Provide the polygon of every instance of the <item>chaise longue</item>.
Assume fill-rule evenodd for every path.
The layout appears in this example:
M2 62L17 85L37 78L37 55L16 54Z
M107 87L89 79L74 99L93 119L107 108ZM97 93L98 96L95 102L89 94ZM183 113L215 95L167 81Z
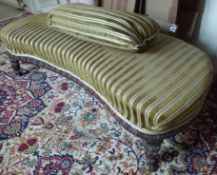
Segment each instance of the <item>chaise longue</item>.
M79 17L72 24L82 19L86 19L89 15L86 11L100 13L107 17L111 12L105 11L98 8L76 5L62 6L48 14L33 15L16 21L6 26L1 30L0 37L10 56L12 66L16 74L23 75L20 66L20 61L26 56L69 72L74 76L86 83L104 99L113 109L123 123L130 127L132 132L146 141L147 149L147 168L151 171L157 171L160 146L164 138L174 135L193 120L201 110L208 92L213 76L213 70L211 61L203 52L187 43L176 38L157 32L154 36L137 45L127 38L128 45L120 44L121 39L119 39L112 44L110 41L103 41L98 38L94 39L89 37L85 38L82 33L79 33L82 29L71 35L74 31L68 30L70 22L66 24L60 22L67 20L72 20L77 16L87 13L88 15ZM60 17L66 13L76 12L74 16L68 16ZM119 14L113 17L120 17L120 15L130 16L121 12L113 12ZM132 24L134 29L137 26L131 21L127 26ZM115 21L110 19L107 23L111 23ZM77 12L79 9L84 10L80 13ZM143 31L140 28L136 31ZM99 17L101 22L103 17ZM127 18L123 17L120 21ZM117 22L114 26L121 23ZM91 25L89 21L87 26ZM118 37L123 35L117 34ZM137 37L133 35L134 39Z

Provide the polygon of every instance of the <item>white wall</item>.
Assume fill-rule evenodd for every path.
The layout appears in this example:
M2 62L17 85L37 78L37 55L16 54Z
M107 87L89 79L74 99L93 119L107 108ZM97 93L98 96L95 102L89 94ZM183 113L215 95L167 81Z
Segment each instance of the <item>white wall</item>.
M168 28L170 23L174 23L176 21L177 11L178 0L146 0L146 14L150 15L152 17L158 21L163 28Z
M91 5L95 3L95 0L70 0L71 3L81 3L90 4Z
M210 55L211 55L215 63L216 66L217 64L217 0L206 0L205 6L204 8L204 12L201 20L201 24L199 30L198 36L195 41L197 45L203 49ZM216 67L216 72L217 70L217 65Z
M58 6L57 0L23 0L27 6L26 10L31 12L34 13L46 13L50 11L54 8ZM95 4L95 0L70 0L71 3L83 3L92 5ZM60 3L63 4L67 3L67 0L59 0Z
M104 0L103 3L103 7L109 9L118 10L130 12L134 12L135 2L137 0L111 0L107 1L109 0Z

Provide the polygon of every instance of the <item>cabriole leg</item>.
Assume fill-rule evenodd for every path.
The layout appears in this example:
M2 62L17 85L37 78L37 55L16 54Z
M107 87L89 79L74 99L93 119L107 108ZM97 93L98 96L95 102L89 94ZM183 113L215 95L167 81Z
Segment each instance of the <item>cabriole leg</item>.
M13 59L15 58L11 59L10 58L11 67L12 67L15 74L17 75L21 75L21 68L20 63L18 59Z
M160 148L161 146L162 140L150 140L152 141L147 141L146 146L147 146L146 149L146 155L147 159L146 163L148 171L153 172L158 170L158 165L160 156L159 155Z
M7 55L10 60L11 66L12 67L15 74L21 76L25 75L26 74L30 72L27 70L21 69L19 58L18 56L15 56L11 54L8 52L7 51Z

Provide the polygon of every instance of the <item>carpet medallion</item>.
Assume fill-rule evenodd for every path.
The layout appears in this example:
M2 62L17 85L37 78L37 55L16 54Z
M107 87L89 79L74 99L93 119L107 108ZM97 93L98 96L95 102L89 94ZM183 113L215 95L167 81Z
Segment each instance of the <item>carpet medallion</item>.
M121 125L102 101L96 96L91 91L88 87L82 85L60 71L43 67L43 65L24 63L24 69L30 70L30 73L22 77L14 75L10 67L10 63L3 47L0 45L0 175L10 175L14 174L29 175L33 174L40 175L82 175L86 174L91 175L144 175L148 174L144 167L146 157L144 152L145 144L144 140L135 136ZM151 174L164 175L168 175L172 174L179 175L197 174L202 175L217 175L217 97L216 89L213 88L206 102L204 109L199 117L194 124L175 136L165 140L160 151L161 160L158 172Z

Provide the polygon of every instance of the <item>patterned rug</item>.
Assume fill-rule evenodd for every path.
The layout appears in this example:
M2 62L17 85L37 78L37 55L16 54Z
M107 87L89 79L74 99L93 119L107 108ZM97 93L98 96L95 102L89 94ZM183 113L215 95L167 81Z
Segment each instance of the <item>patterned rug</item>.
M71 78L64 73L50 67L45 68L41 66L24 63L24 68L31 70L29 74L21 77L14 75L10 67L10 64L2 46L0 46L0 175L10 175L14 174L29 175L33 174L40 175L82 175L86 174L91 175L144 175L148 174L144 168L145 156L144 148L145 146L144 141L140 138L136 137L122 126L115 118L111 110L87 87L78 82L73 76ZM169 174L182 175L194 174L201 175L217 175L217 169L217 90L213 88L207 100L203 111L195 123L182 132L173 137L165 140L160 151L160 169L152 175L171 175ZM5 21L0 21L1 27Z

